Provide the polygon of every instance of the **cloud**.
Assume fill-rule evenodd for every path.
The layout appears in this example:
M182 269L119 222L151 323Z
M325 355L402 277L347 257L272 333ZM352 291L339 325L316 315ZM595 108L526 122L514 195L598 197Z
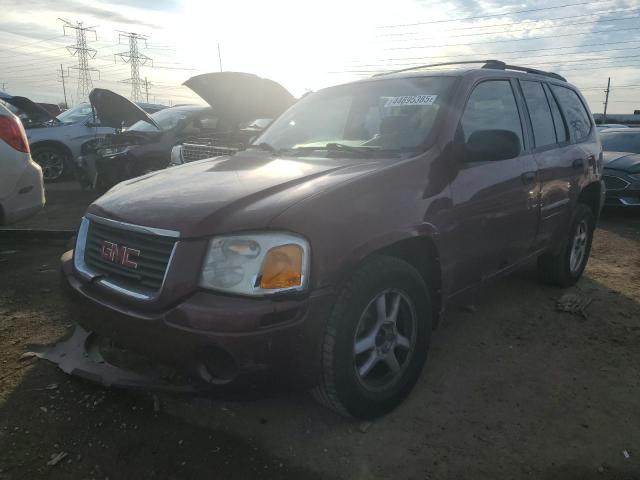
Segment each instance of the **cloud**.
M128 25L143 26L154 29L162 28L158 25L144 21L144 10L141 10L139 16L126 15L117 10L117 6L112 9L102 7L97 5L96 2L84 2L80 0L66 0L58 2L53 2L46 0L3 0L3 6L10 11L33 10L37 11L48 10L57 15L73 14L74 16L83 15L87 15L99 20L103 20ZM134 6L146 4L146 2L139 0L133 2ZM131 5L128 1L126 5Z

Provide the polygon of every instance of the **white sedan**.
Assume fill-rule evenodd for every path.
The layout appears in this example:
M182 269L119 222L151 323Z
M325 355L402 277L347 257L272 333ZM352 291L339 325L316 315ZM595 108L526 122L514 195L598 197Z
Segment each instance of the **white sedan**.
M0 225L8 224L30 216L41 210L45 203L42 172L41 167L32 160L30 153L29 144L21 121L5 107L0 104Z

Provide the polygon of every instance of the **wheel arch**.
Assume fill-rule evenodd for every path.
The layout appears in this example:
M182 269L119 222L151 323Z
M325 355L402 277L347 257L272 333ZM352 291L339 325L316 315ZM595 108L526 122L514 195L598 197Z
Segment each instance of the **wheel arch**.
M62 150L66 153L68 161L73 159L73 155L70 148L65 144L57 140L40 140L31 144L30 148L32 151L37 148L42 147L48 147L46 146L58 148Z
M602 192L602 187L601 182L598 181L587 184L579 193L577 202L582 203L586 205L591 209L594 216L597 219L599 216L602 205L601 206L602 198L601 196Z
M356 256L357 260L341 276L344 282L361 266L372 257L379 256L387 256L397 258L408 263L418 270L428 288L433 309L433 326L437 326L443 310L443 286L442 271L438 246L432 231L401 235L394 235L386 241L372 242L367 249L360 249Z

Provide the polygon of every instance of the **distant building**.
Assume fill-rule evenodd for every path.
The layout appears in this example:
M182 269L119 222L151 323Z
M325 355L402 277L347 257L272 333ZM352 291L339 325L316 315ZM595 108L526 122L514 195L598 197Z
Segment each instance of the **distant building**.
M635 124L640 125L640 110L634 110L634 114L607 114L606 123L631 124ZM594 113L593 116L597 124L603 123L603 114L599 113Z

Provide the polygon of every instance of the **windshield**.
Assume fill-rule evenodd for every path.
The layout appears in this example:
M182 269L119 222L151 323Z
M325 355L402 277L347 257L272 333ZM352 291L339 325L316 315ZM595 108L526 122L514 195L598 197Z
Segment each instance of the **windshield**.
M168 108L149 115L158 125L161 131L167 131L173 129L180 123L187 118L187 111L177 108ZM158 130L155 126L145 121L140 120L127 129L129 131L152 132L157 132Z
M352 147L398 151L419 150L434 128L437 115L453 82L454 77L423 77L380 80L334 87L306 96L275 121L254 143L258 145L265 144L278 150L323 148L328 144L337 143Z
M601 140L604 151L624 152L635 153L640 153L640 132L610 132L601 134Z
M57 119L63 123L69 124L76 123L85 119L88 115L92 114L92 109L90 104L80 104L58 115Z

